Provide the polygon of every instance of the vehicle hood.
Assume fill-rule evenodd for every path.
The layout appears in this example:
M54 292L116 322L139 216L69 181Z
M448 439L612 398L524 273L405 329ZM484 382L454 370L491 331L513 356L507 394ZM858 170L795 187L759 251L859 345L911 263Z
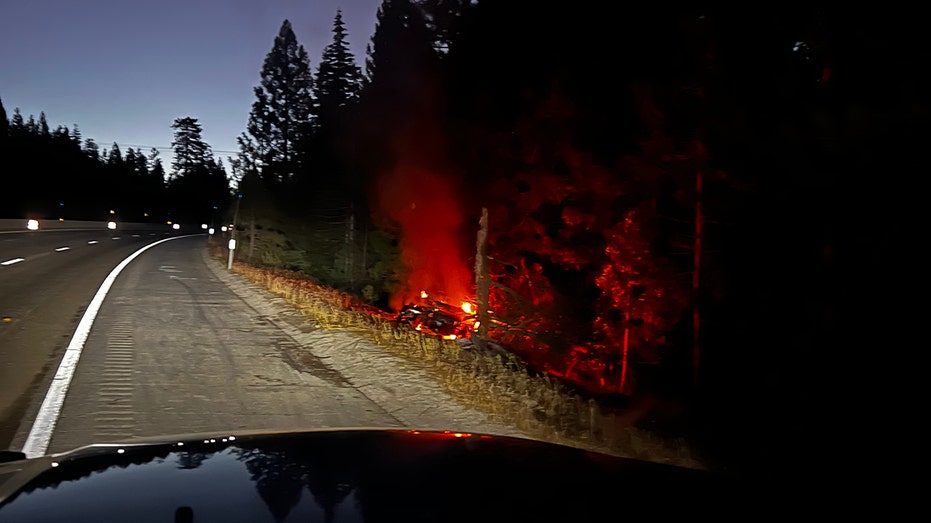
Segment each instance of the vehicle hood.
M574 448L517 438L466 433L408 430L354 429L283 433L199 435L121 444L94 445L55 455L0 464L0 521L88 520L99 521L431 521L543 520L586 521L612 514L629 514L640 511L656 516L712 510L733 493L729 482L707 472L598 454Z

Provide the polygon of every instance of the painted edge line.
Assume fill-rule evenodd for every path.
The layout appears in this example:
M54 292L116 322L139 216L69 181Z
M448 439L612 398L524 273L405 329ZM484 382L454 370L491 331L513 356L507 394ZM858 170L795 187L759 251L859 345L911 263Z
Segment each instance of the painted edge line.
M43 401L22 450L30 458L44 456L49 444L74 373L95 318L106 296L117 277L128 264L148 249L165 242L178 239L198 236L202 234L193 234L162 239L142 247L119 263L104 280L86 309L74 332L55 375Z

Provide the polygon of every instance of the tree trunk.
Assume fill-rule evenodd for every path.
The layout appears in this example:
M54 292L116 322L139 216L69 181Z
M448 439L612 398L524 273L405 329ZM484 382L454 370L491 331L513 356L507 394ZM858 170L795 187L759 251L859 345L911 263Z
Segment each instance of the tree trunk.
M363 220L363 231L362 248L361 257L362 279L364 282L368 279L367 256L367 240L368 236L367 221Z
M250 238L248 254L248 258L251 264L252 260L253 261L255 241L256 231L254 213L250 217Z
M625 322L622 351L621 374L620 393L623 394L625 390L626 386L628 370L629 337L629 312L625 312Z
M487 337L490 320L489 307L489 292L490 282L489 269L487 257L488 241L488 213L487 208L483 208L479 226L476 245L477 249L476 260L476 294L478 313L478 335L483 338Z
M354 284L354 226L355 228L354 211L351 207L347 230L346 247L347 252L346 267L351 289Z
M631 305L631 285L630 276L628 275L626 283L626 302L624 314L624 331L622 351L620 393L623 394L625 390L627 382L628 366L629 340L630 322L629 318ZM626 237L629 232L630 219L625 219L624 224L624 233Z
M692 341L693 349L693 374L692 378L693 384L697 385L699 381L700 357L700 327L701 323L700 312L700 284L703 224L702 193L702 172L698 169L696 179L695 234L692 288L692 307L693 337Z

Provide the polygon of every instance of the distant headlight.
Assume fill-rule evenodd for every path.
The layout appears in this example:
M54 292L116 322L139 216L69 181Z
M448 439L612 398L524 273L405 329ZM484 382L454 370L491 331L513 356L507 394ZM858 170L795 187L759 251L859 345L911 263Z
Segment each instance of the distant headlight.
M114 230L118 227L117 226L116 222L112 221L109 221L107 224L107 228L110 230Z
M39 229L39 224L38 220L34 219L29 219L27 222L27 229L30 230L34 231Z
M206 230L208 229L208 225L206 224L202 224L201 227L202 230Z
M176 223L175 222L172 226L173 229L175 230L179 230L180 228L180 224Z

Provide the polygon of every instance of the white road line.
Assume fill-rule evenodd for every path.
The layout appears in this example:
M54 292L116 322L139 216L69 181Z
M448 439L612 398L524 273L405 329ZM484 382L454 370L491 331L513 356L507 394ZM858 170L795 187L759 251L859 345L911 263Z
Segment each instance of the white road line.
M60 252L65 251L70 249L71 248L67 246L63 246L55 249L56 252Z
M2 262L0 262L0 266L6 266L10 265L24 261L24 258L15 258Z
M133 238L137 238L141 236L138 234L133 234L132 236Z
M90 245L95 244L99 243L98 242L97 240L94 240L86 242Z
M119 237L113 237L110 239L114 240L118 240L121 238Z
M97 314L106 296L117 277L130 262L147 250L161 243L187 237L200 236L198 235L186 235L163 239L149 244L137 250L118 264L104 280L82 316L66 349L64 355L45 397L22 450L29 458L44 456L47 449L83 348Z

